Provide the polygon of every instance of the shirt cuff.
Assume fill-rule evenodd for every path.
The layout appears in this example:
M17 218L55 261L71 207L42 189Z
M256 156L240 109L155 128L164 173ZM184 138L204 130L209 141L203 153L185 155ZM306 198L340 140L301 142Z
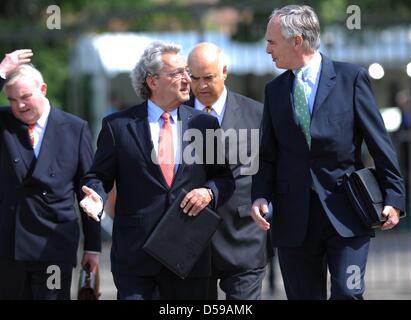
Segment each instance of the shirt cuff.
M98 254L99 256L100 252L96 251L94 251L84 250L84 253L87 253Z
M6 80L6 74L5 73L0 71L0 77L5 80Z

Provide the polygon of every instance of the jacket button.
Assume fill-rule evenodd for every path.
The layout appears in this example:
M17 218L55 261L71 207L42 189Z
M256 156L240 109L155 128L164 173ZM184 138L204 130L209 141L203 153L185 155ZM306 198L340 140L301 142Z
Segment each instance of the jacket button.
M55 173L50 173L51 178L52 177L55 177Z
M20 159L18 158L14 158L13 161L14 163L18 163Z
M47 195L47 191L43 191L42 194L43 196Z

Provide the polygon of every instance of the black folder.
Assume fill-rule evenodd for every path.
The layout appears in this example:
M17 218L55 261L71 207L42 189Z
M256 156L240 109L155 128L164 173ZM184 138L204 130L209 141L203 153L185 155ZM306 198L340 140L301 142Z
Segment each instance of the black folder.
M382 214L384 203L383 194L379 184L375 168L363 168L350 174L346 174L344 183L347 196L358 215L366 226L370 228L376 228L382 225L387 220ZM401 218L405 216L405 212L401 212L400 217Z
M219 215L211 209L207 207L195 217L186 215L179 206L181 202L187 193L183 188L180 193L161 219L143 245L144 250L181 278L184 279L187 277L194 265L209 243L213 235L222 221Z

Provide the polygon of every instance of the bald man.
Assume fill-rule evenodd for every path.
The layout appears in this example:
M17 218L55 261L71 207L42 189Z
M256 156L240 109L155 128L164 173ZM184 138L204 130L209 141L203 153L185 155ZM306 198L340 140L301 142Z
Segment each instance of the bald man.
M210 43L200 43L191 50L187 61L191 72L191 88L194 95L188 103L196 109L209 113L217 118L223 130L234 129L238 138L240 129L247 131L247 139L226 140L226 154L228 158L230 150L236 150L235 161L231 161L230 166L235 179L236 187L234 194L218 211L224 222L212 238L212 273L209 299L217 299L217 280L220 279L220 287L226 294L226 299L256 300L261 298L261 289L267 261L267 234L258 229L247 211L251 208L251 175L244 170L250 167L250 163L241 163L239 159L239 153L247 150L247 154L251 154L251 140L252 128L258 135L263 109L263 104L228 90L225 85L228 68L220 48Z

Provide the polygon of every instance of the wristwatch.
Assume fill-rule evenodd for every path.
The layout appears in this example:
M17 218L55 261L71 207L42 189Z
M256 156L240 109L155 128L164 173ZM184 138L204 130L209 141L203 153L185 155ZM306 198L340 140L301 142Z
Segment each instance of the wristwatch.
M206 189L208 192L211 198L211 202L212 201L214 200L214 196L213 192L210 188L206 188Z

